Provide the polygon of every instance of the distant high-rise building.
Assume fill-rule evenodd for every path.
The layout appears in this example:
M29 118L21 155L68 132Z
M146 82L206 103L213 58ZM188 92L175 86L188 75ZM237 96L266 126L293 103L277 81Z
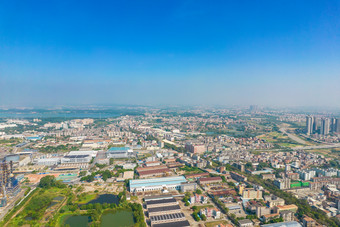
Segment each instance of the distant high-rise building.
M336 121L336 128L335 133L336 133L340 134L340 118L337 118Z
M331 132L336 133L340 133L340 118L336 118L334 116L331 120L331 126L330 128Z
M317 130L317 120L314 116L313 118L313 132L314 134Z
M328 135L330 131L330 119L328 118L322 118L321 121L320 134L323 135Z
M249 109L251 111L249 112L255 113L259 111L259 109L257 105L251 105Z
M316 123L315 117L311 116L307 116L306 119L306 134L309 135L313 134L314 131L315 133Z

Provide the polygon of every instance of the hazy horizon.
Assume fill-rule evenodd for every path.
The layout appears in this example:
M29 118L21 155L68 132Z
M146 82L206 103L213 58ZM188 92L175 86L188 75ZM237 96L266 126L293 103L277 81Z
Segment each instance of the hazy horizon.
M323 107L340 108L340 1L263 1L259 2L250 1L238 2L216 1L214 5L206 1L183 1L103 2L81 1L45 1L25 2L15 1L0 2L0 107L13 107L104 105L198 105L245 106L249 105L295 107Z

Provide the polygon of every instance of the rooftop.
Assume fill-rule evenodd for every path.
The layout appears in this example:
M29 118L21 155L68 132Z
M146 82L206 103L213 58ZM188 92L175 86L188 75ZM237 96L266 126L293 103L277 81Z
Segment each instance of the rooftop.
M107 151L128 151L132 149L129 147L112 147Z
M181 209L179 205L174 205L170 206L166 206L160 207L148 208L148 212L150 213L157 212L162 212L166 211L179 210Z
M177 201L173 198L168 198L170 199L166 199L154 200L146 201L147 205L161 204L170 203L174 203Z
M182 182L186 182L184 176L177 176L173 177L165 177L159 178L145 179L129 180L130 188L142 187L153 186L165 185L170 184L181 184Z
M292 221L288 222L284 222L276 223L261 225L261 227L302 227L302 225L295 221Z
M154 224L153 227L183 227L190 226L190 223L186 220L184 221L174 222L164 223L158 224Z

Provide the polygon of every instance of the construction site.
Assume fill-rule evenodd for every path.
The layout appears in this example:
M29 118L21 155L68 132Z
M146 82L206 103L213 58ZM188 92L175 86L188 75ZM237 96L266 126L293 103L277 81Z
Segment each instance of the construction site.
M18 181L15 177L13 173L13 162L11 161L8 163L4 161L0 164L0 207L3 207L7 205L8 198L11 197L16 196L20 191L20 189Z

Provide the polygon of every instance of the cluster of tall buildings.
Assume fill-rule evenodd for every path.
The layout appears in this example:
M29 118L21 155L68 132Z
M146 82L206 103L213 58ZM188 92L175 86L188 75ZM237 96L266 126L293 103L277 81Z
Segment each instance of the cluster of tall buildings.
M327 135L331 132L336 133L340 133L340 118L336 118L332 117L334 118L321 118L320 123L320 127L319 134L322 135ZM307 116L306 119L306 134L309 135L313 134L318 132L318 122L315 116Z

